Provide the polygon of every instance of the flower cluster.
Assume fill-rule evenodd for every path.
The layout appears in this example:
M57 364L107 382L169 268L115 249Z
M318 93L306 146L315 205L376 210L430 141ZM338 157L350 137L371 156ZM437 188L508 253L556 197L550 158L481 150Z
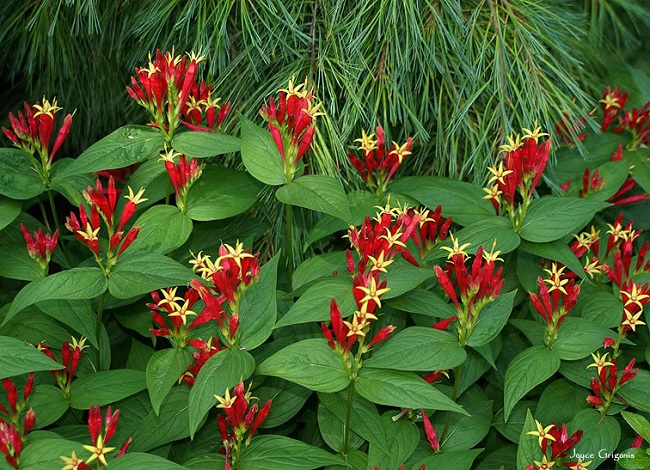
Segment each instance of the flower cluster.
M527 208L531 201L533 192L543 173L548 161L550 146L550 139L540 143L540 137L549 135L541 132L541 128L538 127L532 130L524 129L524 136L509 137L509 143L501 146L501 150L506 154L497 166L489 168L492 175L489 181L490 186L484 189L487 194L484 198L490 200L498 215L503 208L514 222L513 227L518 228L523 221ZM520 197L522 202L516 207Z
M193 84L185 106L182 111L185 119L182 122L187 128L193 131L214 132L218 131L229 113L231 106L230 102L219 105L220 99L213 96L213 85L206 85L204 81L201 81L200 85Z
M82 336L78 342L73 336L72 343L65 340L62 345L60 363L65 367L62 369L51 370L50 372L54 377L57 384L63 392L65 397L69 397L70 390L74 376L82 356L82 352L87 346L85 344L86 338ZM51 359L58 362L49 347L44 344L44 342L38 343L38 349Z
M616 87L612 90L610 86L607 86L603 93L601 100L600 101L603 112L603 118L601 126L601 131L606 132L614 120L618 115L627 102L628 94L627 92L624 93L620 88Z
M244 249L242 243L237 242L234 247L223 243L218 250L219 255L216 261L212 261L210 255L204 255L200 252L196 255L192 254L193 258L190 262L193 266L193 270L201 275L208 285L196 280L191 281L191 287L196 290L201 299L205 304L204 312L209 311L208 315L218 321L223 342L232 347L236 347L238 343L239 313L239 306L241 298L247 288L259 279L260 269L258 258L259 254L252 255L249 249Z
M393 142L391 147L386 150L386 145L383 128L379 126L376 129L376 134L367 135L364 129L362 132L362 137L354 141L360 143L358 150L363 151L362 160L352 153L347 153L352 164L359 172L364 181L370 190L374 190L380 195L386 191L388 182L402 163L405 157L411 154L413 140L410 136L403 145Z
M650 116L650 102L647 102L641 109L633 108L631 111L626 109L622 118L619 115L619 126L614 132L620 132L627 131L631 133L632 137L632 141L630 144L630 148L635 148L642 144L646 144L650 143L650 124L649 120Z
M43 277L47 274L48 267L51 256L57 244L59 232L57 228L53 234L46 234L41 227L35 233L30 233L26 226L21 223L21 228L30 258L36 262L40 269Z
M260 109L260 114L267 123L270 132L283 160L286 183L291 182L302 158L311 145L316 131L315 118L323 113L318 112L320 104L314 104L314 99L311 91L307 91L307 81L298 85L294 85L294 80L292 77L287 89L279 89L277 104L273 97L269 98L269 103Z
M189 344L198 350L192 354L194 363L188 366L188 370L183 374L182 379L189 387L193 386L200 371L203 366L213 355L226 348L226 346L219 346L219 337L214 337L206 341L199 339L193 339L188 341Z
M191 187L200 177L204 167L203 163L199 163L197 159L193 158L188 162L185 156L165 146L165 150L161 155L161 160L163 160L170 180L175 191L176 197L176 202L181 212L185 212L188 194ZM180 157L178 163L174 162L176 157Z
M227 388L223 397L215 395L217 402L216 408L224 412L218 415L218 426L226 457L226 469L238 468L240 456L243 451L249 444L255 432L267 417L272 403L270 399L260 409L258 403L250 404L256 398L251 396L250 389L250 384L248 390L245 390L244 383L242 381L233 388L232 395Z
M0 450L5 456L7 463L14 468L19 469L20 454L22 450L22 446L26 439L28 434L35 424L36 418L34 411L30 408L25 412L21 424L21 417L33 388L34 374L29 373L23 392L22 397L19 401L17 388L15 384L7 378L2 379L3 386L6 392L8 408L0 403Z
M92 444L83 446L83 448L92 454L85 460L78 458L74 450L70 457L60 455L60 459L64 461L65 465L62 470L91 470L92 468L89 464L96 460L99 468L102 468L108 465L106 455L117 449L114 447L105 447L114 435L117 427L120 414L120 409L113 412L110 406L106 409L105 419L102 417L102 413L99 406L94 406L89 409L88 416L88 427ZM117 458L125 454L132 440L130 436L123 444L115 456Z
M486 252L480 245L470 265L470 256L464 251L470 244L460 245L459 240L452 236L453 246L440 248L449 252L448 261L444 268L436 265L434 271L439 284L453 302L456 308L457 315L434 326L438 329L445 329L453 320L457 320L457 330L461 346L465 346L474 328L478 322L481 310L499 296L504 283L502 267L496 268L496 261L503 261L497 256L501 253L497 251Z
M178 287L162 289L158 292L151 292L152 302L147 304L154 322L158 328L151 328L150 332L155 336L168 338L175 347L185 348L189 341L193 329L214 319L213 313L210 309L204 308L199 315L191 309L199 299L199 292L192 287L188 288L183 297L177 295ZM191 321L187 322L190 317L196 317Z
M158 49L153 58L149 55L149 64L145 67L135 67L136 76L131 76L131 86L126 88L130 96L140 105L147 109L153 119L153 124L160 129L169 141L172 137L190 103L190 93L196 85L196 78L198 70L198 64L205 58L192 53L182 57L168 51L164 54Z
M538 443L542 453L542 457L541 461L534 461L534 464L529 465L525 470L547 470L554 466L568 468L572 470L582 470L587 468L592 462L583 462L581 458L577 461L566 460L570 450L578 444L582 438L583 430L578 430L569 436L566 426L564 422L559 428L556 422L545 427L540 422L535 420L537 430L527 432L526 434L538 437ZM548 452L550 449L550 459Z
M19 111L16 118L11 112L9 118L11 129L3 128L4 134L12 141L13 145L26 151L31 157L34 163L34 169L43 179L44 183L49 183L49 177L54 157L69 134L72 123L72 114L66 115L63 123L58 132L53 146L50 151L51 138L54 132L56 117L56 113L61 110L55 98L51 102L43 97L42 104L38 102L32 106L25 102L24 107L25 114ZM37 153L40 160L36 160L35 154Z
M587 368L595 367L597 372L596 377L592 377L590 385L593 395L589 395L586 399L588 403L600 411L603 416L604 416L621 387L636 377L639 368L634 369L635 359L632 359L625 368L622 375L619 380L616 359L608 357L609 353L601 355L597 353L591 355L595 362L587 366Z
M87 213L83 203L79 203L79 219L73 211L67 218L65 226L84 244L92 251L96 261L107 274L126 248L136 239L139 233L139 226L132 227L125 235L123 228L135 212L137 205L147 200L142 196L145 190L141 188L136 195L129 186L129 195L125 196L128 201L122 211L119 223L115 225L115 211L117 203L117 193L114 179L111 175L108 182L108 187L105 192L100 180L96 180L96 188L90 187L83 193L84 197L90 205L90 218ZM109 242L106 257L105 265L100 251L99 235L102 218L107 228Z
M562 323L568 314L574 307L577 301L580 290L580 285L575 284L575 279L567 279L563 272L565 268L563 265L560 269L556 263L552 263L551 270L545 269L549 277L545 279L538 277L538 283L540 291L539 296L535 293L530 293L530 299L532 304L535 309L542 317L546 324L546 344L550 347L558 337L558 333Z

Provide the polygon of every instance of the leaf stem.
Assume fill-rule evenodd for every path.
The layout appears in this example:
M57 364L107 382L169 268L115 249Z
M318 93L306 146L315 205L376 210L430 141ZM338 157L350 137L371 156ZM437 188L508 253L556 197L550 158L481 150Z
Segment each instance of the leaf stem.
M462 372L462 364L455 367L454 370L454 382L452 395L452 399L455 403L459 394L460 380ZM441 435L440 443L443 443L449 429L451 422L452 411L449 411L447 415L445 426Z
M288 291L291 292L293 291L292 283L293 271L293 265L294 261L293 256L293 241L292 218L292 206L289 204L285 204L285 213L287 248L287 265L288 287Z
M349 449L350 427L352 407L352 403L354 395L355 387L355 380L352 380L348 388L348 391L346 415L343 432L343 445L342 454L346 457Z
M97 315L95 327L95 334L99 345L100 332L102 323L102 321L105 300L108 294L108 291L104 291L106 292L102 293L98 300Z

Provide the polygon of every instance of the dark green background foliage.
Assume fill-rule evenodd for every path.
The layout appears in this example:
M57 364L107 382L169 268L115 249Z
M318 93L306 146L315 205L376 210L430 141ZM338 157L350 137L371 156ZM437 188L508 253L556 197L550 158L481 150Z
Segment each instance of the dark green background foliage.
M410 167L413 171L481 180L496 146L510 133L538 119L545 129L550 129L562 110L581 117L594 106L591 97L600 95L603 81L610 81L644 52L642 38L649 35L650 14L642 0L457 1L371 0L344 3L337 0L245 1L219 0L177 0L161 2L76 0L7 0L0 5L0 116L16 109L22 101L56 96L67 112L77 109L75 130L66 150L75 156L93 142L127 122L143 122L144 114L129 100L124 88L135 66L144 65L149 52L174 48L179 53L199 49L207 55L208 73L220 95L249 117L255 116L263 98L286 84L291 76L310 79L327 112L317 140L316 165L329 174L345 161L346 148L362 128L371 129L381 123L392 140L401 141L408 135L416 135L417 148ZM632 75L626 74L627 88L639 88Z

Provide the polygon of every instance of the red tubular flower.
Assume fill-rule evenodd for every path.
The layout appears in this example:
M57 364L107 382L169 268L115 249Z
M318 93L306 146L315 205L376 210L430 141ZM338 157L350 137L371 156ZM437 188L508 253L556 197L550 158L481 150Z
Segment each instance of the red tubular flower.
M578 193L579 197L585 197L589 195L594 192L600 191L605 185L603 177L599 177L599 171L597 168L591 175L591 170L588 168L586 168L583 175L582 186Z
M351 163L360 173L365 183L371 190L375 190L382 194L386 190L389 181L402 163L405 157L411 154L411 149L413 144L413 140L410 136L403 145L395 143L387 150L384 138L384 130L379 125L376 129L376 140L375 134L367 135L364 129L362 132L362 137L354 141L361 144L358 150L362 151L362 160L352 153L348 153Z
M648 102L640 109L635 108L631 111L626 110L623 117L618 117L620 126L613 132L622 132L626 130L632 134L633 140L630 147L634 148L641 144L645 144L650 143L650 122L648 121L650 117L650 102Z
M650 290L647 283L643 284L633 282L631 279L621 284L620 289L620 293L624 306L620 327L623 335L630 330L636 331L636 327L645 324L640 318L643 312L643 308L650 300Z
M584 431L578 430L569 437L565 424L558 428L557 423L554 422L554 427L547 432L554 437L554 440L550 440L551 450L551 460L555 460L557 458L564 458L572 447L578 444L582 437Z
M19 469L19 460L22 449L23 440L20 432L13 423L7 423L0 419L0 452L5 453L5 458L8 464L15 469Z
M642 445L644 441L644 437L639 434L637 434L637 435L633 442L631 446L633 448L641 448Z
M88 464L97 458L99 463L105 466L108 465L106 455L116 449L113 447L105 447L112 438L117 428L120 413L120 409L113 412L111 406L107 406L105 417L103 420L100 407L98 405L90 408L88 414L88 428L92 444L82 446L92 455L84 462ZM123 455L126 451L131 441L130 436L122 446L117 456ZM69 459L63 458L67 461Z
M194 363L188 366L188 369L182 377L183 381L190 387L194 385L197 376L201 369L208 359L220 351L227 348L224 346L220 346L218 337L214 337L207 341L200 340L189 340L188 343L199 351L193 353L193 357Z
M61 363L65 368L50 371L56 380L58 386L68 395L72 381L77 368L82 356L82 350L89 346L85 345L86 338L82 337L78 340L72 337L72 346L67 340L63 342L61 351L62 355ZM53 360L58 362L48 347L42 342L38 344L38 349Z
M319 105L314 105L313 94L305 89L307 82L295 86L293 78L289 83L288 88L279 90L278 95L278 106L273 98L269 98L268 105L263 105L259 113L268 124L268 128L281 155L284 163L287 182L291 181L300 161L310 146L316 131L315 122L316 117L322 113L318 112Z
M603 132L607 130L620 111L625 105L628 96L628 92L622 93L621 89L617 87L612 90L610 86L607 86L603 93L603 98L598 102L601 103L604 114L601 129Z
M560 121L556 123L555 128L556 134L564 144L569 145L574 144L574 134L579 141L583 141L587 134L586 132L579 133L586 126L586 119L582 117L572 124L570 116L566 113L564 113L563 117Z
M42 104L38 102L32 106L25 102L24 107L25 114L19 111L16 118L11 112L9 118L11 129L3 128L3 132L12 142L14 146L24 150L34 157L34 153L38 153L42 167L39 171L43 176L49 175L53 159L61 146L69 134L72 123L72 114L65 115L63 124L59 130L52 150L49 148L56 120L55 115L61 108L57 106L56 97L51 103L44 97Z
M434 451L439 452L440 450L440 445L438 439L437 434L429 418L424 410L420 410L422 417L426 436L431 446Z

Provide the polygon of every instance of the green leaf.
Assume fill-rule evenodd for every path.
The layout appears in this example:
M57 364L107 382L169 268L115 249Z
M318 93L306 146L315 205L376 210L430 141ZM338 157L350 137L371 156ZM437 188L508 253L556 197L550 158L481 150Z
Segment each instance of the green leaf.
M390 290L381 299L391 299L399 296L417 287L426 280L432 278L434 274L433 270L414 266L406 262L396 262L387 268L388 273L382 278L387 281L387 286Z
M475 327L467 343L469 346L476 347L486 345L496 338L507 322L511 313L515 296L517 291L500 294L495 300L485 306L480 313Z
M408 420L402 419L395 421L391 418L396 414L393 412L388 412L381 416L381 429L385 435L386 445L382 447L375 442L370 442L368 454L368 460L369 468L377 467L380 469L397 469L411 456L417 447L420 437L420 433L416 425L412 422Z
M611 160L619 144L625 145L629 138L623 134L613 134L610 132L594 135L590 135L583 143L585 155L581 155L576 148L567 148L561 149L557 152L556 157L557 164L552 168L556 178L556 182L561 183L569 179L579 180L583 175L584 171L587 167L594 168Z
M376 445L381 449L388 450L386 436L383 431L383 426L381 418L375 405L362 397L358 394L354 394L353 397L350 415L350 429L367 441ZM324 406L342 423L346 422L347 410L347 402L348 390L343 390L336 393L318 393L319 403Z
M503 217L494 217L481 220L466 227L454 233L456 239L463 243L471 243L467 250L468 254L475 254L480 245L485 251L489 251L493 248L493 243L496 242L496 249L503 254L509 253L515 250L519 245L521 241L520 237L516 234L509 220ZM432 255L433 258L439 258L444 257L448 254L446 251L437 249ZM452 247L452 242L449 237L441 246Z
M364 366L381 369L392 369L406 371L427 371L451 369L463 363L467 357L464 349L459 346L457 337L445 331L441 331L431 328L414 326L401 331L392 337L376 352L364 362Z
M0 197L0 230L4 229L8 225L14 220L16 219L21 212L22 206L20 202Z
M138 296L159 289L171 286L186 285L193 277L191 270L176 261L161 254L146 252L133 252L122 255L114 267L109 277L109 292L118 299L126 299Z
M598 211L610 205L604 202L579 198L567 197L555 197L550 196L534 200L531 204L525 217L521 229L520 236L527 241L538 243L550 242L577 231L584 227Z
M564 320L560 329L558 338L553 345L553 350L561 360L574 360L581 359L588 356L602 346L604 339L614 335L610 329L582 318L573 318L569 317Z
M357 308L354 298L352 282L348 276L342 277L337 276L328 278L318 282L304 292L304 293L282 318L276 323L275 328L285 327L290 325L308 323L316 321L325 321L330 319L330 301L335 298L343 317L351 315Z
M455 315L456 311L452 304L448 303L435 293L421 288L416 288L398 297L388 300L387 304L396 309L411 313L443 318L449 318Z
M350 379L339 354L330 348L324 338L314 338L301 341L290 345L274 354L261 363L257 369L257 374L280 377L286 380L297 383L311 390L322 392L333 393L343 389L349 384Z
M4 324L24 308L35 303L46 300L65 299L71 300L90 299L97 297L106 291L108 283L107 278L98 267L78 267L69 270L63 271L32 282L24 287L16 296L9 312L4 321Z
M650 412L650 372L641 368L634 379L624 385L619 392L620 396L631 406L641 411Z
M60 438L46 438L31 442L27 442L20 457L20 470L27 470L60 469L65 465L59 456L64 456L71 457L73 450L79 458L86 456L87 452L80 443Z
M526 434L529 432L538 430L537 429L536 423L529 409L527 410L526 417L521 434L519 438L519 442L517 456L517 469L523 469L527 467L539 458L541 449L540 449L537 436Z
M240 324L239 328L240 336L240 346L248 350L252 350L262 344L271 335L277 316L276 288L277 284L277 270L280 254L278 253L261 268L259 281L247 289L240 300Z
M616 328L620 323L624 306L620 298L615 296L609 292L589 292L588 296L579 298L578 302L575 308L581 317L608 328Z
M242 160L248 172L256 179L264 183L273 186L285 184L284 168L284 164L280 153L275 144L270 132L257 126L252 122L240 115L241 137L241 154Z
M187 215L194 220L201 221L220 220L240 214L247 210L254 205L262 188L260 184L246 172L232 169L209 166L204 171L200 179L191 188L187 197Z
M225 468L225 456L218 454L216 455L201 455L193 458L183 463L184 468L191 470L219 470Z
M46 370L54 370L63 369L62 365L54 361L35 348L15 338L4 336L0 336L0 379L19 375L30 372Z
M334 271L341 271L345 269L347 265L345 252L341 251L326 253L312 256L304 260L294 271L292 280L294 291L299 289L320 278L332 276Z
M252 356L247 351L226 349L212 356L202 367L191 390L189 402L189 413L190 433L192 437L208 412L216 404L215 395L223 396L226 389L230 389L242 380L246 380L254 372L255 362Z
M129 125L120 128L93 144L80 155L74 162L60 172L59 177L63 178L73 175L91 173L104 170L123 168L142 161L158 153L163 147L164 139L159 131L149 127Z
M522 250L542 258L560 262L568 267L573 272L584 279L587 277L580 262L571 249L564 243L557 241L546 243L534 243L522 240L520 247Z
M41 384L34 387L33 391L29 398L28 406L33 409L37 417L35 428L41 429L57 421L69 408L69 403L64 397L61 389L55 386L47 384Z
M471 184L446 178L429 176L415 176L402 178L392 182L389 188L391 192L397 192L413 198L429 208L434 209L441 204L444 217L453 216L453 220L461 225L466 226L487 218L493 218L495 214L494 208L488 200L483 199L484 193L481 189Z
M625 161L611 161L597 167L599 178L603 179L603 188L590 194L587 197L594 200L605 201L616 194L623 184L628 176L630 168L629 163ZM596 170L592 169L591 176L593 176Z
M265 435L254 438L242 454L239 470L276 470L280 469L287 470L312 470L324 466L344 463L342 459L314 446L284 436L272 435Z
M610 416L606 416L601 420L601 414L595 410L591 408L579 411L571 422L569 428L569 433L571 434L579 430L583 430L583 434L582 438L571 451L576 454L586 455L589 457L582 460L592 460L592 464L589 468L596 468L607 459L606 454L610 454L615 451L619 443L621 435L620 425L616 419Z
M355 385L356 392L368 400L377 404L402 408L422 408L432 410L447 410L467 414L464 409L419 376L412 372L387 370L367 368L362 368Z
M140 216L133 225L141 227L138 236L129 247L125 250L125 254L137 251L145 251L165 254L183 245L189 237L192 231L193 225L191 219L186 215L180 212L176 206L158 205L150 208Z
M259 397L261 404L271 399L273 404L267 417L261 425L262 428L271 428L283 424L291 419L298 413L312 393L312 391L294 383L275 377L268 377L263 381L262 385L255 390L255 396Z
M110 470L141 470L145 468L154 468L157 470L185 470L185 467L170 461L160 456L149 453L133 452L128 452L128 453L115 460L110 460Z
M83 410L88 409L92 406L97 405L102 406L110 404L135 394L146 388L146 383L145 374L140 371L125 369L118 369L98 372L76 379L73 383L70 392L72 408Z
M626 450L619 455L618 465L625 470L647 470L650 466L650 453L647 449L637 448L631 448Z
M240 152L240 139L229 135L219 134L212 132L190 131L176 134L172 141L172 147L177 151L185 155L189 158L205 158L218 155Z
M146 371L146 382L152 406L156 414L160 412L160 407L174 385L186 370L192 359L191 353L183 349L176 348L158 351L152 356L147 364Z
M69 158L63 158L55 162L52 168L50 188L56 191L62 195L72 204L78 207L79 204L84 201L83 195L83 191L89 187L95 185L95 179L89 174L65 175L66 169L75 162L75 159Z
M38 302L37 307L46 314L55 319L63 323L82 335L86 337L93 346L98 347L98 340L95 333L95 322L96 316L89 300L77 300L56 299Z
M650 165L648 164L650 160L650 152L645 149L638 149L633 152L628 151L624 152L624 158L631 163L635 167L632 171L634 179L646 193L650 193Z
M165 398L159 414L155 411L150 412L133 433L133 443L129 451L148 451L165 444L185 438L189 436L188 402L190 393L190 389L183 384L172 389Z
M492 402L478 387L472 387L460 398L458 402L470 416L454 413L449 421L448 431L444 436L439 434L440 444L442 452L461 451L470 450L483 440L490 430L493 421ZM446 413L434 413L431 420L435 430L444 430L448 423Z
M590 406L585 399L585 389L565 379L558 379L553 381L545 388L540 397L535 413L535 417L542 423L550 423L554 421L568 423L580 410L589 408Z
M559 369L561 361L559 357L552 351L543 346L534 346L525 350L516 356L509 365L506 372L504 388L504 414L506 423L514 406L522 397L536 386L543 382L554 374Z
M41 278L41 271L36 262L30 258L25 246L13 245L0 246L0 272L2 277L10 279L14 279L28 281L35 281Z
M336 178L324 175L308 175L299 177L290 183L278 189L275 194L277 199L284 204L302 207L319 212L331 215L349 223L353 220L349 210L347 196L341 184Z
M643 416L638 414L627 411L622 411L621 414L624 419L637 434L641 435L646 442L650 442L650 424L647 419Z
M470 470L475 459L481 453L483 449L474 449L460 452L447 452L434 455L418 462L412 469L419 469L423 464L428 468L436 469L439 468L443 469L447 468L457 470Z
M514 407L507 423L504 420L503 409L500 410L495 414L493 426L507 439L515 443L519 442L529 410L535 410L537 403L533 401L525 400L521 400ZM538 419L542 422L545 422L540 418Z
M52 344L57 345L70 338L70 332L55 320L42 312L34 306L30 306L23 311L0 328L0 335L6 335L14 337L31 344L37 344L42 341ZM9 305L7 305L0 310L0 317L4 315L8 310Z
M0 194L9 197L10 199L23 200L31 199L45 191L45 187L41 179L33 169L33 162L29 155L23 150L11 148L0 148Z
M329 410L320 403L317 407L317 417L318 429L322 438L331 449L338 453L343 451L345 447L344 438L344 424ZM365 442L363 438L353 431L350 430L348 440L348 449L358 449Z

